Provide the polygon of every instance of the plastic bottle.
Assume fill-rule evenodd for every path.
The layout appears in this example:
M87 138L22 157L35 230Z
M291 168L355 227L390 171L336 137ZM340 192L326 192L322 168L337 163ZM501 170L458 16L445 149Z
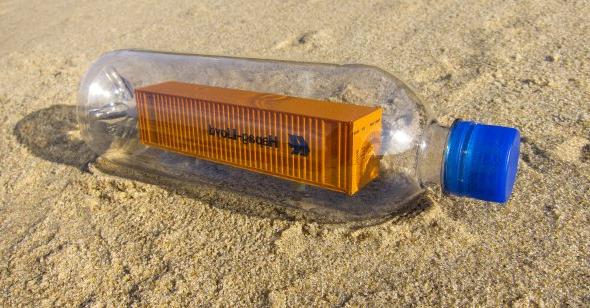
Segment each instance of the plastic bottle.
M321 211L328 209L353 217L381 216L398 210L412 203L431 185L440 185L444 193L495 202L507 202L515 180L519 154L519 131L513 128L481 124L457 119L450 128L439 125L429 114L424 104L399 80L381 69L364 65L338 65L181 54L136 50L119 50L102 55L91 67L82 80L79 92L78 114L82 137L91 149L104 159L115 164L177 178L195 185L203 184L211 189L278 204ZM380 134L369 155L378 161L378 175L352 194L335 191L303 181L285 179L265 172L253 172L233 165L151 145L143 143L139 120L144 111L138 110L136 89L158 84L171 81L221 88L245 90L249 93L267 93L300 98L365 106L381 107ZM252 144L228 143L235 149L252 149L259 154L269 148L255 142L258 135L269 136L278 135L278 143L289 143L289 156L297 151L290 138L296 134L288 131L289 137L284 139L280 128L257 133L252 130L256 123L246 123L244 135L252 133ZM197 107L189 116L183 116L184 109L168 105L180 121L180 130L191 127L191 121L206 118ZM208 122L207 133L220 142L221 132L227 129L225 140L234 127L216 127ZM200 142L198 134L178 139L187 144ZM233 100L221 90L213 93L222 101ZM311 151L321 151L321 145L308 140ZM175 125L175 118L162 120L164 125ZM321 109L314 109L320 113L332 108L318 103ZM362 161L365 156L348 159L355 162ZM305 165L308 158L295 155ZM308 167L311 171L319 165L311 163ZM295 126L285 126L282 130L292 130ZM214 145L208 145L210 150L220 150ZM262 156L252 156L251 160L261 160ZM313 138L311 129L305 135ZM243 122L255 118L242 117Z

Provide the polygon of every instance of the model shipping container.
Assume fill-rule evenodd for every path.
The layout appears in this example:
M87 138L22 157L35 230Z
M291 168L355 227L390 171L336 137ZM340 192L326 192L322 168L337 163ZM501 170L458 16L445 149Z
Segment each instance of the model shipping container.
M143 144L207 160L341 192L352 195L379 175L379 152L381 144L381 108L355 105L279 95L185 83L171 81L135 89L140 139Z

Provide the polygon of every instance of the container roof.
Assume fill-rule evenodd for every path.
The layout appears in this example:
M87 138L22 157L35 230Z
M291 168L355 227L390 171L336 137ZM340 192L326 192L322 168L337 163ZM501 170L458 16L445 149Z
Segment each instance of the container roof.
M303 98L275 94L255 92L242 90L217 87L172 81L162 83L138 88L135 90L150 93L182 97L237 106L241 106L282 113L287 113L314 118L318 118L343 122L352 122L379 109L379 107L373 107Z

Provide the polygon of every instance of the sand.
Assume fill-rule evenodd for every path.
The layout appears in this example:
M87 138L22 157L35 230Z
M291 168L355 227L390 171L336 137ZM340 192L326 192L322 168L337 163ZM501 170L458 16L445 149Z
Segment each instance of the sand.
M0 4L0 205L0 305L136 306L399 306L403 305L480 306L590 306L590 44L590 6L587 1L349 1L221 1L149 1L139 5L117 1L83 2L57 1L5 1ZM265 209L243 210L237 205L214 204L152 181L115 176L97 170L95 157L80 139L74 114L77 86L82 74L101 53L119 48L142 48L181 52L308 61L372 64L404 79L430 105L437 119L446 125L458 117L519 127L523 137L519 175L511 202L501 205L443 196L439 190L429 190L424 197L427 202L412 211L365 226L349 223L326 223Z

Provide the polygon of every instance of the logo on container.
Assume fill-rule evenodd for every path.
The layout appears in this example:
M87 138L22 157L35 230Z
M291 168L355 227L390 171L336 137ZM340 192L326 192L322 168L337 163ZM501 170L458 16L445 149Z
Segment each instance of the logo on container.
M229 139L239 141L243 144L256 144L269 147L279 148L279 140L278 136L269 135L267 136L258 136L251 134L243 133L239 134L236 128L219 129L209 124L207 131L210 136L215 136L219 138ZM305 139L301 136L288 134L288 146L291 150L290 154L294 155L307 156L310 151L309 146Z
M303 156L307 156L309 154L310 150L308 145L304 138L302 136L294 135L289 134L289 141L288 146L293 149L292 150L291 154Z

